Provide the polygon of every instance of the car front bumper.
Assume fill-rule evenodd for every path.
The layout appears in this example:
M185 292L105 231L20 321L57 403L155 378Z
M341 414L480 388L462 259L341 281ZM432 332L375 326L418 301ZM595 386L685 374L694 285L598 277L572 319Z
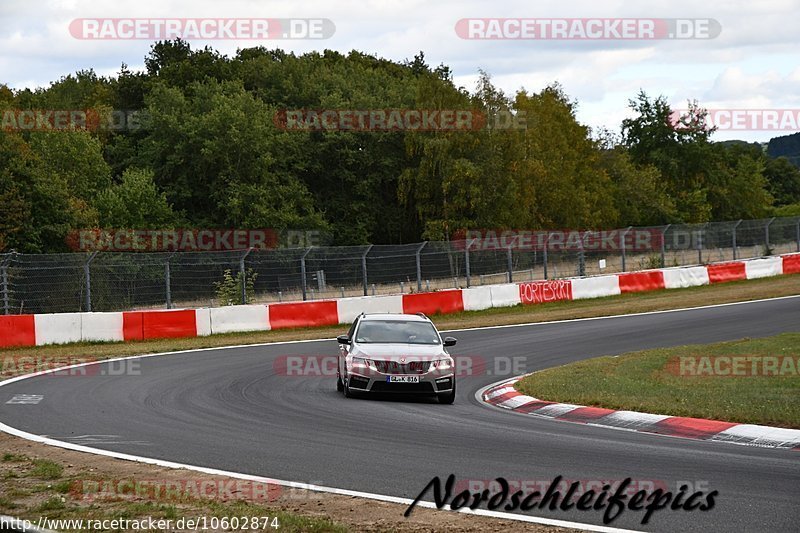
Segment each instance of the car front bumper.
M389 382L389 374L379 374L365 375L353 372L350 376L349 385L351 390L358 392L421 394L435 394L448 392L453 389L455 380L454 373L432 373L421 375L418 383L405 383Z

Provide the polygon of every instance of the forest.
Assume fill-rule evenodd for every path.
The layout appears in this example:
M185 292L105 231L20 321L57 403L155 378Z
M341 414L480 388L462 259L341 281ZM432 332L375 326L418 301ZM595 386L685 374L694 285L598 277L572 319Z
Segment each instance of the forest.
M44 89L12 89L0 83L0 252L44 253L69 251L67 235L85 228L271 228L277 231L315 230L325 234L332 245L389 244L448 239L463 229L605 228L800 215L800 170L786 157L773 157L757 143L715 142L700 102L688 102L688 111L676 125L666 97L639 92L630 97L630 119L597 132L576 120L578 104L555 82L539 91L505 94L492 84L490 73L481 72L475 88L457 87L448 65L428 66L423 53L399 63L356 51L345 54L329 50L300 55L259 47L239 50L232 58L210 48L194 49L184 40L156 42L144 60L144 71L132 71L124 63L115 76L103 77L90 70L65 75ZM284 128L278 118L293 110L468 110L488 116L524 117L524 128L481 127L464 130L391 130ZM52 129L22 120L25 111L41 114L45 111L85 110L91 124Z

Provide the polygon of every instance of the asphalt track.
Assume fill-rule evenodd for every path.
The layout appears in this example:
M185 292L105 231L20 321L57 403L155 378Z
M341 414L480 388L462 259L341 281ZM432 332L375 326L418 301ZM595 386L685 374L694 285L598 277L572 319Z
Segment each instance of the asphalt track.
M692 481L704 491L719 490L716 507L709 512L658 511L647 525L640 524L643 513L626 510L611 526L650 531L796 531L800 522L800 452L682 439L593 427L525 416L488 407L475 400L476 391L509 375L496 374L495 362L519 356L529 372L591 357L648 348L766 336L800 329L800 297L671 312L522 326L466 330L455 333L460 343L451 353L480 356L487 361L487 371L459 379L457 401L451 406L425 400L347 399L335 391L334 379L326 376L285 376L275 363L282 355L336 355L336 341L319 341L209 350L139 359L140 375L39 376L0 387L0 422L23 431L102 449L217 469L414 499L433 476L456 475L459 480L486 480L501 476L511 480L550 480L559 475L571 480L651 480L675 490L679 481ZM601 511L535 511L526 514L601 525ZM37 405L11 405L4 403L16 394L44 395Z

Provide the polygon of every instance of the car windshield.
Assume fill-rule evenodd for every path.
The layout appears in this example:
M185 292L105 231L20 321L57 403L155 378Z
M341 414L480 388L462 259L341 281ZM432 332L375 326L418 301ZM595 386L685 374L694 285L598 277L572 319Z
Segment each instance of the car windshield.
M392 343L440 345L440 339L433 325L428 322L395 320L389 321L365 320L359 325L356 335L356 343Z

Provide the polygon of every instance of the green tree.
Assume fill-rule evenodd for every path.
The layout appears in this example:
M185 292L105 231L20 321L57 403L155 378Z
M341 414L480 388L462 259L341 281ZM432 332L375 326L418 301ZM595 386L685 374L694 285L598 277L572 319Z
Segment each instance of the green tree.
M279 134L272 121L274 110L254 98L237 82L205 82L192 84L188 97L176 88L157 85L148 97L148 108L152 118L152 126L145 141L144 159L147 167L154 169L156 180L176 209L191 214L194 221L202 225L228 225L236 227L262 227L308 229L318 229L326 226L323 217L313 204L310 194L294 173L276 164L281 159Z
M159 191L155 183L152 171L131 168L125 171L122 176L119 184L114 185L99 193L95 204L98 211L100 226L107 228L126 228L130 229L163 228L169 227L175 224L178 218L167 201L165 193Z
M74 131L44 132L31 132L29 144L32 150L37 154L45 172L60 176L67 185L67 190L71 195L90 203L99 191L103 190L111 184L111 171L103 157L103 147L101 141L86 131Z
M745 146L736 145L730 146L713 144L710 159L713 163L708 173L708 198L712 209L711 216L712 220L727 220L759 218L767 215L773 200L767 189L767 180L764 175L764 155Z
M694 103L690 103L688 112L677 120L664 96L652 100L644 92L640 92L635 99L630 100L629 106L638 116L623 120L622 127L623 144L627 147L634 163L641 165L651 165L659 170L667 193L675 202L678 218L683 222L704 222L711 219L712 207L708 198L708 176L712 150L709 138L714 129L707 126L707 112Z
M768 182L768 188L775 200L775 205L780 206L787 205L800 202L800 170L795 166L785 157L772 158L768 157L765 164L764 174Z
M629 154L622 145L603 151L602 163L613 184L614 204L618 214L617 226L642 226L659 225L675 221L676 213L673 199L667 195L658 169L651 165L640 166L633 163Z
M517 172L520 217L528 227L538 228L559 227L608 227L618 219L612 193L612 183L602 164L600 151L596 141L591 139L589 129L578 122L575 115L576 104L570 100L558 85L553 85L536 94L518 93L515 104L517 112L524 112L531 127L527 130Z

